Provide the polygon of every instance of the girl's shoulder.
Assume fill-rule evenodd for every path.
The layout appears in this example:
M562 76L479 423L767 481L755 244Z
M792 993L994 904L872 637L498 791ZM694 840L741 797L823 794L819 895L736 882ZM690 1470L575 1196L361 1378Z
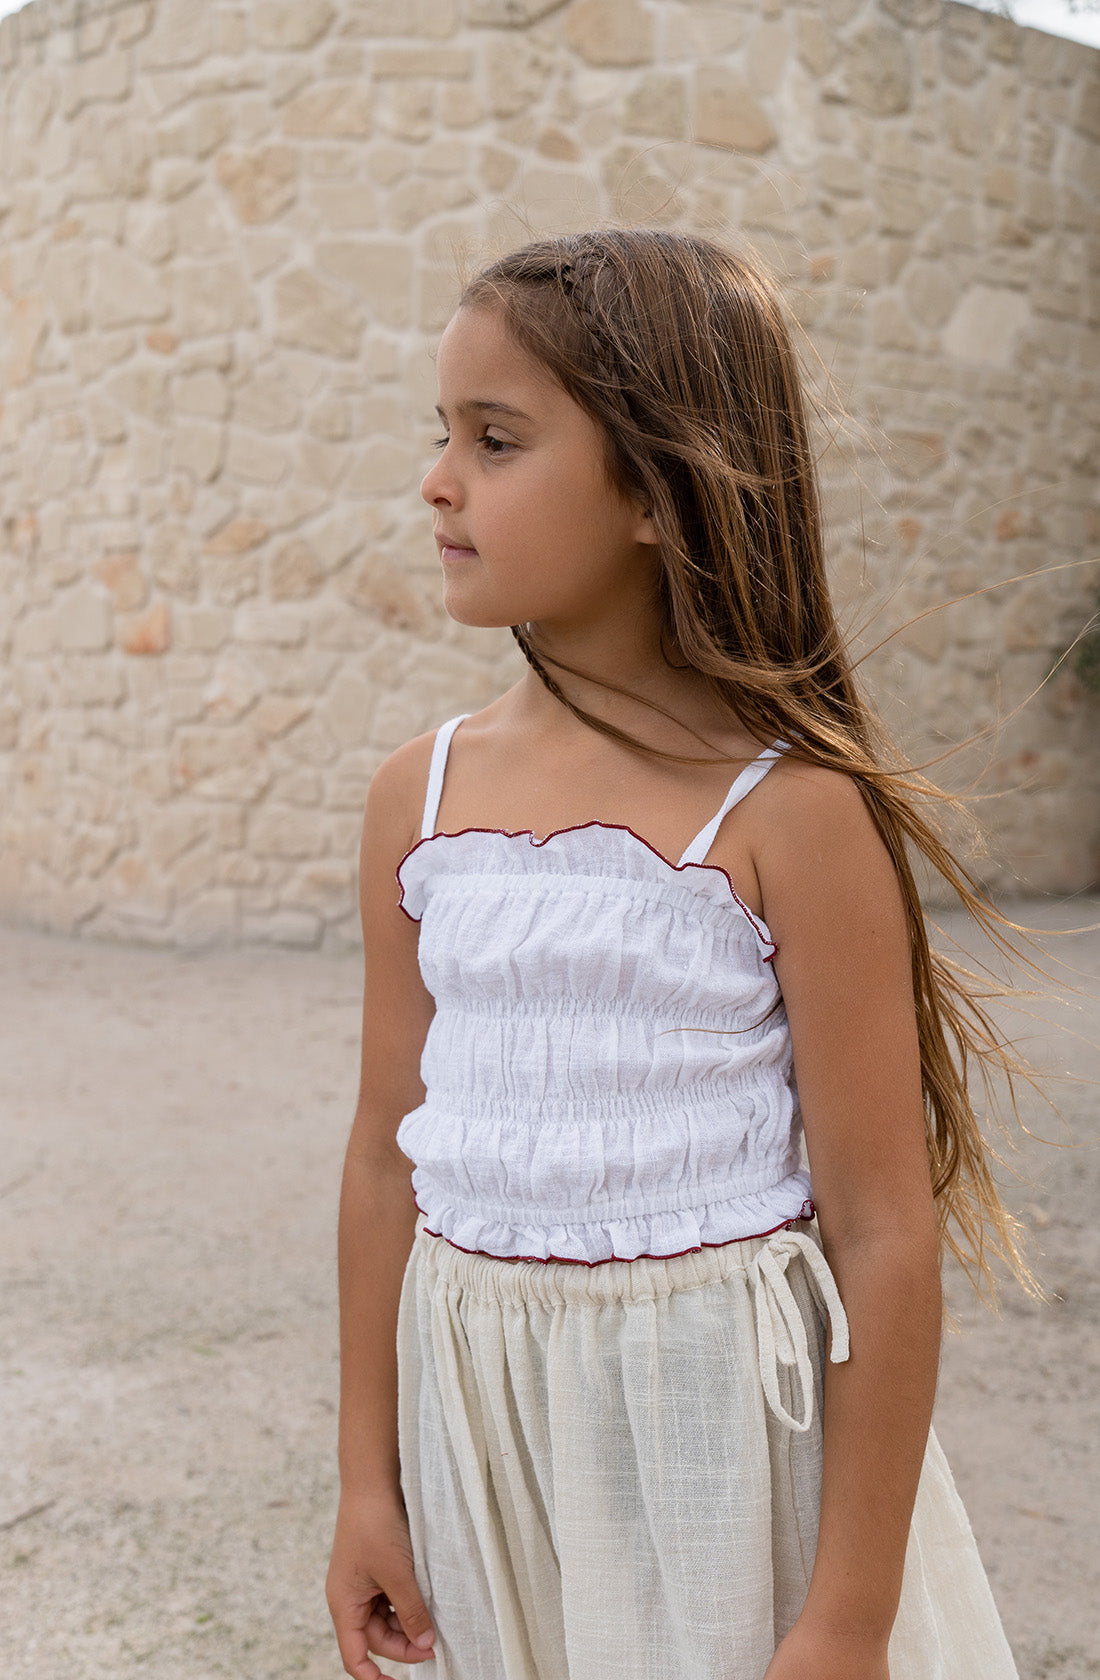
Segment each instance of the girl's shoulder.
M803 928L819 924L828 938L867 915L893 914L900 906L899 880L893 859L858 780L846 773L783 756L764 779L751 820L749 840L769 927L774 935L793 918Z
M365 820L368 829L381 830L405 842L401 849L406 852L419 836L426 790L439 725L406 741L383 758L373 773L367 792ZM467 714L463 726L465 735L476 734L483 720L491 720L499 702L495 702L479 711Z
M414 844L419 832L424 796L436 733L433 729L410 739L384 757L372 775L367 793L364 820L365 834L388 839L388 849L402 855Z
M772 815L812 825L823 823L830 827L852 825L864 826L864 818L870 820L870 811L858 781L847 773L818 764L801 761L784 751L762 784Z

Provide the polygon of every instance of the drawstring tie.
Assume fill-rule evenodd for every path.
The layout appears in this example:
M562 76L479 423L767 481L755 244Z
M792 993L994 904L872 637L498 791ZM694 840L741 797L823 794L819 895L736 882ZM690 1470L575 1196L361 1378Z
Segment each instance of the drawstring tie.
M786 1273L790 1261L800 1254L808 1271L810 1282L824 1305L832 1333L831 1363L843 1363L849 1358L849 1332L847 1318L833 1275L821 1249L804 1232L784 1231L770 1238L754 1257L748 1270L753 1291L758 1345L759 1370L767 1402L776 1418L796 1433L808 1430L813 1412L813 1372L804 1320ZM804 1416L798 1420L783 1407L779 1392L779 1365L798 1370Z

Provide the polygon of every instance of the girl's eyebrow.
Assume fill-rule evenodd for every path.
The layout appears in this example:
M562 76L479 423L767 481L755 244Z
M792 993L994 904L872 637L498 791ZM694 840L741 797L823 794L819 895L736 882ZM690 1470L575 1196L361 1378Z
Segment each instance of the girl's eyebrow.
M532 417L515 407L494 399L470 399L457 404L456 409L457 414L472 413L496 413L532 423ZM442 421L446 422L446 416L442 408L437 404L436 411Z

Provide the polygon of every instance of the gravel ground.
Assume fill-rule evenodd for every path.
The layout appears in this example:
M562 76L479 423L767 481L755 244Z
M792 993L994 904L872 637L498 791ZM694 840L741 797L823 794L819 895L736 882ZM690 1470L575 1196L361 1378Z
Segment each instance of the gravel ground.
M0 930L0 1672L5 1680L290 1680L336 1680L342 1673L321 1592L335 1495L336 1344L334 1238L339 1166L356 1085L359 969L355 960L252 951L185 953L75 943L25 931ZM1045 1002L1020 1026L1034 1060L1079 1078L1054 1090L1061 1121L1030 1104L1031 1123L1063 1147L1028 1144L1007 1194L1035 1230L1050 1301L1040 1306L1007 1289L999 1319L971 1303L956 1277L948 1281L962 1331L946 1339L936 1423L969 1509L1024 1680L1085 1680L1100 1673L1095 1607L1100 1600L1098 1269L1100 1177L1096 1089L1079 1081L1100 1079L1100 934L1051 941L1049 949L1078 970L1074 1015ZM1055 929L1100 920L1100 899L1020 906L1021 919ZM966 938L961 920L944 918L946 930Z

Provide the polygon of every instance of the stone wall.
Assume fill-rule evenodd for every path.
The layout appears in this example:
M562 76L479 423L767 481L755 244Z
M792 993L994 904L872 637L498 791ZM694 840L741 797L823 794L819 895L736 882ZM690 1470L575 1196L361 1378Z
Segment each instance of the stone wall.
M495 694L519 669L507 633L468 632L441 615L430 521L415 491L435 425L431 347L453 304L459 266L541 233L617 220L697 229L756 252L784 285L822 411L820 435L835 579L845 615L870 645L925 610L1039 568L1064 568L925 615L867 663L868 679L912 752L928 756L977 729L997 734L938 773L959 785L983 762L993 849L981 868L994 887L1080 888L1098 874L1100 707L1065 668L1018 716L1011 715L1087 619L1097 575L1077 564L1097 549L1098 185L1100 86L1096 51L942 0L210 0L34 0L0 26L0 915L72 930L161 942L243 938L338 946L355 942L354 867L362 801L372 767L402 739Z

